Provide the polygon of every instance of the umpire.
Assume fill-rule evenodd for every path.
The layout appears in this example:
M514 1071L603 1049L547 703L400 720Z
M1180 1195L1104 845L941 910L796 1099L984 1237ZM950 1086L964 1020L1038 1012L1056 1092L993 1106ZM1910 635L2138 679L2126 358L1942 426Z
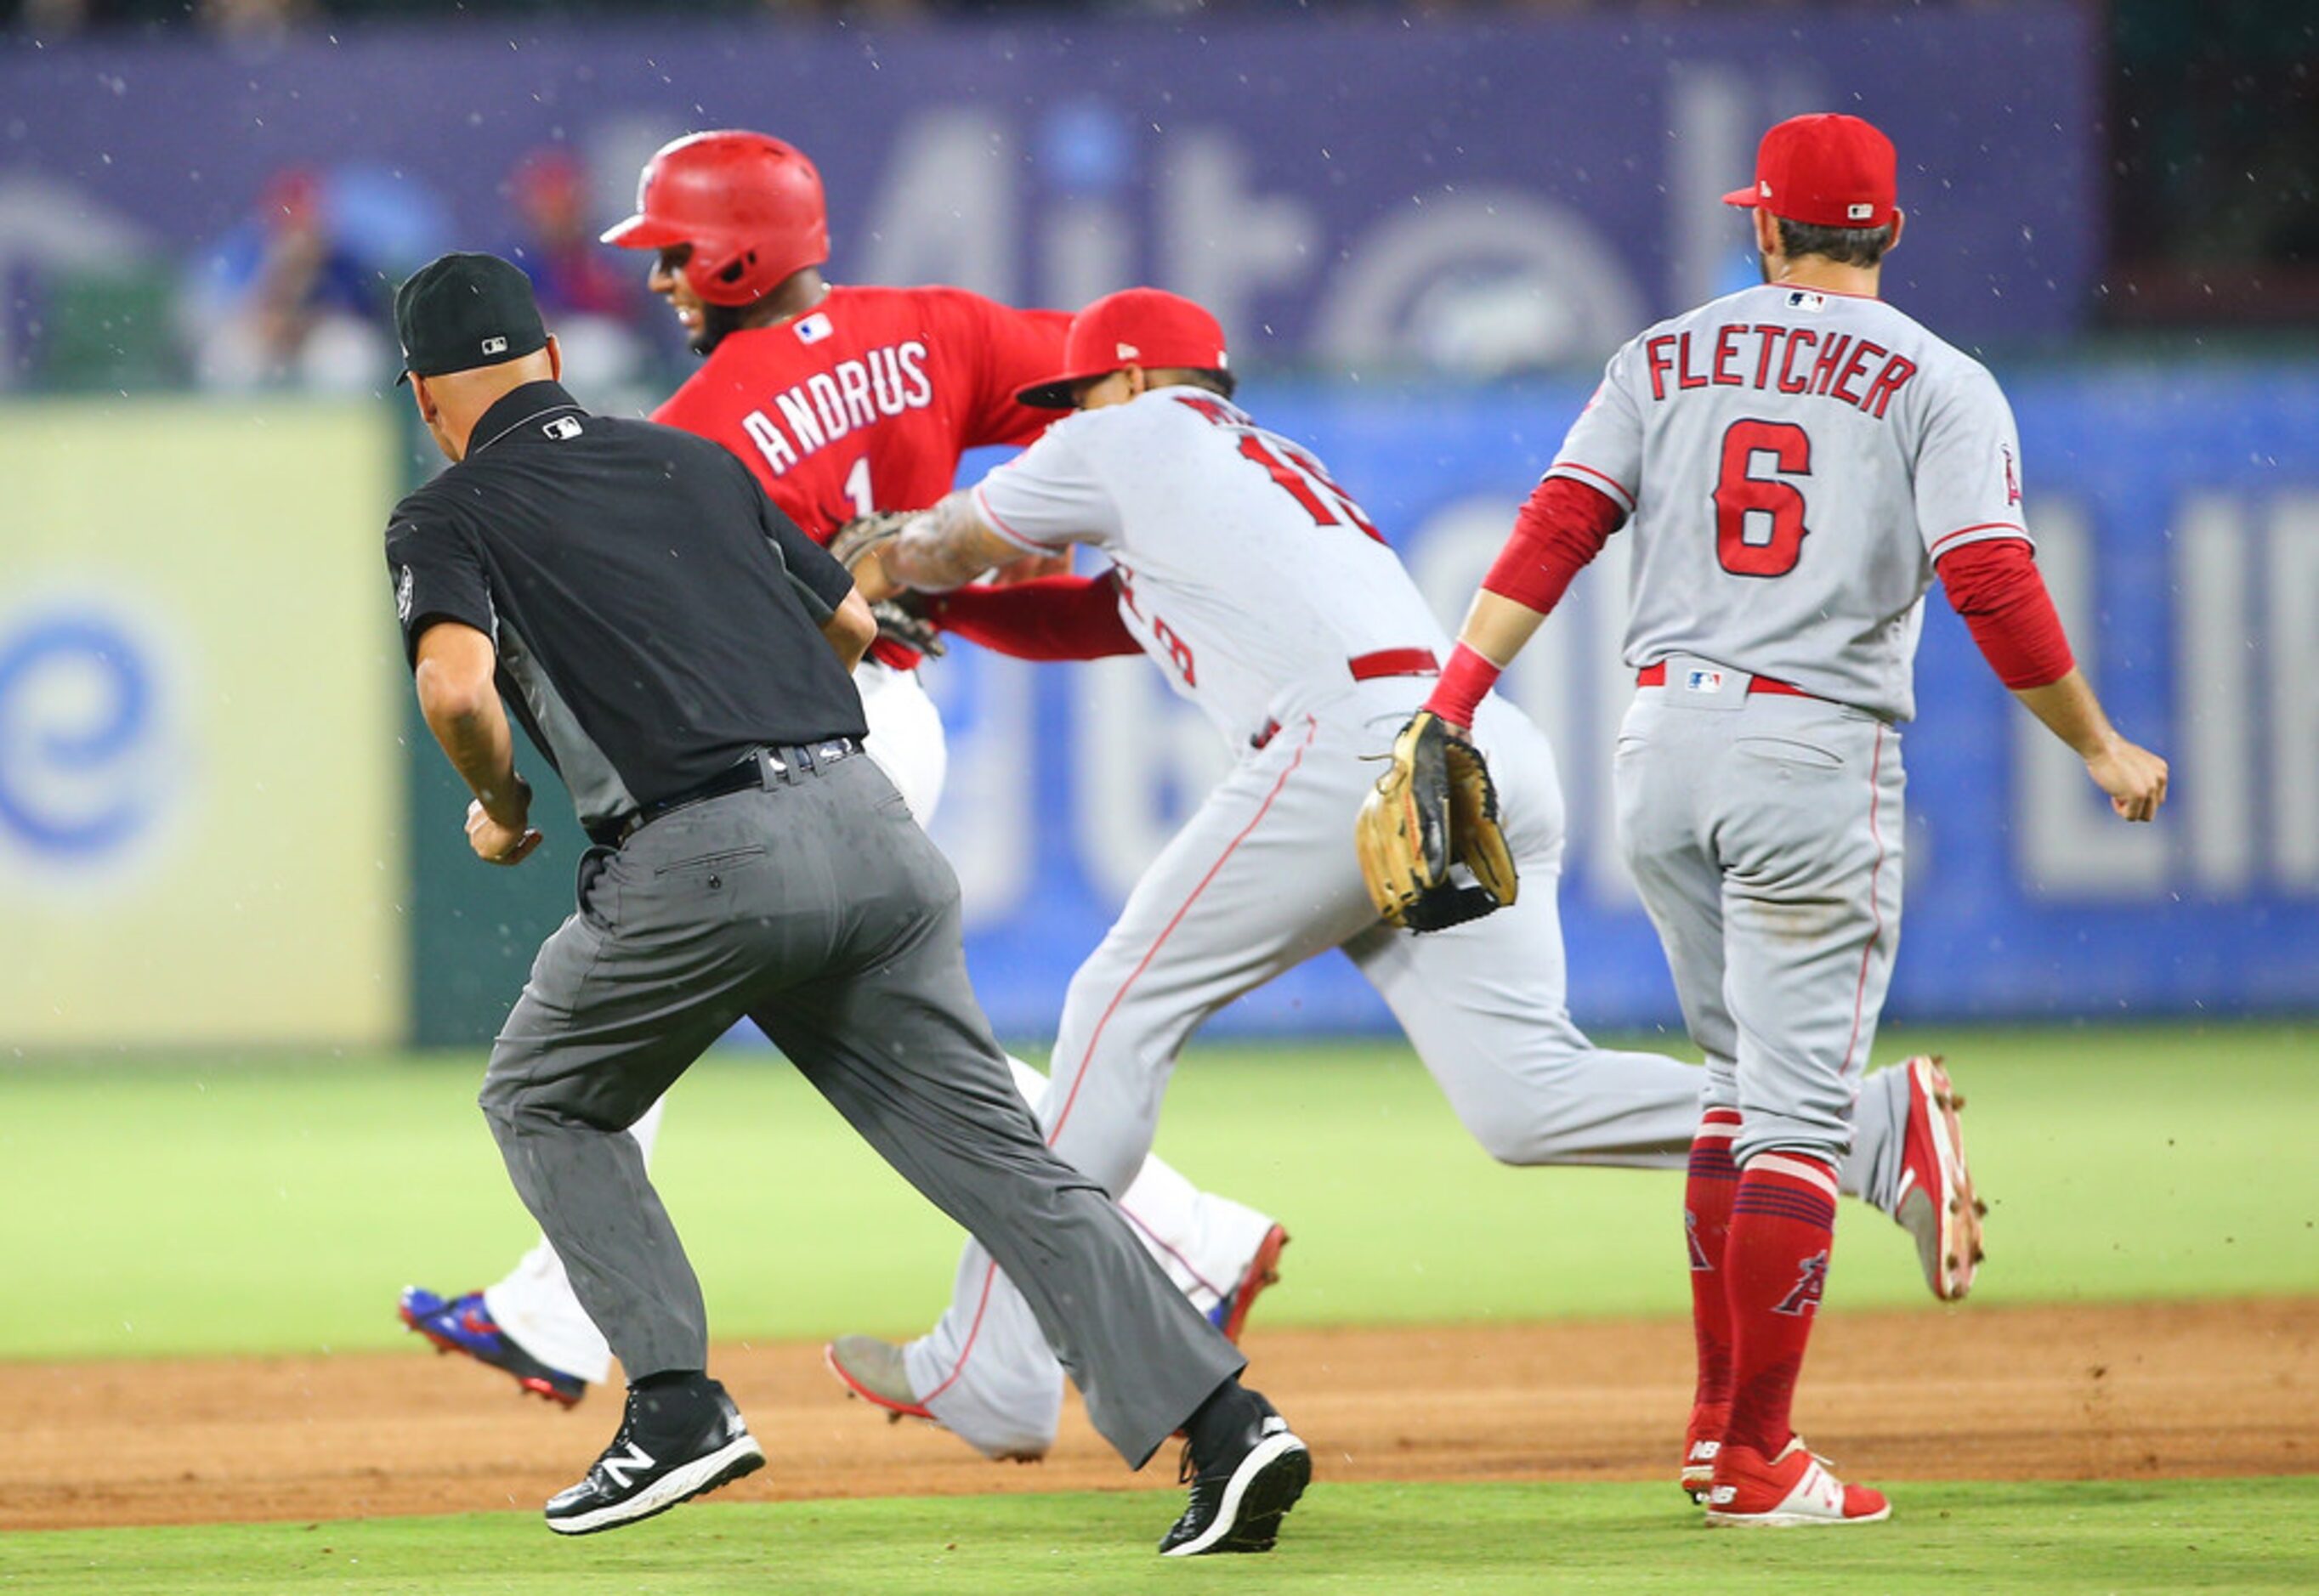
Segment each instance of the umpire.
M511 1176L630 1381L621 1429L585 1477L546 1505L550 1528L576 1535L633 1522L757 1469L765 1456L720 1384L708 1378L701 1291L626 1128L735 1022L750 1017L899 1173L988 1248L1024 1292L1098 1430L1137 1468L1179 1427L1188 1435L1191 1502L1160 1546L1169 1555L1266 1548L1310 1475L1307 1450L1265 1400L1238 1383L1243 1359L1170 1285L1101 1190L1045 1148L970 990L963 964L955 877L862 748L863 714L848 674L876 628L849 575L771 503L744 465L714 443L649 423L589 415L557 383L562 361L519 269L490 255L448 254L417 272L396 292L395 320L418 411L453 466L397 506L385 537L390 573L425 720L474 795L466 832L479 858L513 866L537 847L501 698L569 788L593 844L581 861L577 910L545 943L492 1052L480 1101Z

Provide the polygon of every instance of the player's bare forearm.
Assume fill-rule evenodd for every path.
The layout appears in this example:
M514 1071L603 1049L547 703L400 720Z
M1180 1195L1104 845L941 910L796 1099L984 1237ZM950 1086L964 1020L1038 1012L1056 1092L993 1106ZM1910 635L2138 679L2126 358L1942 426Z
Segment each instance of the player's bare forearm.
M2162 757L2127 740L2114 728L2083 673L2073 666L2065 675L2047 685L2013 690L2024 706L2085 762L2090 777L2111 798L2115 812L2130 822L2152 819L2165 799L2170 767Z
M1502 668L1512 661L1547 618L1543 613L1487 589L1478 591L1460 631L1458 641Z
M929 592L947 591L963 585L987 571L1029 557L1026 550L999 535L980 518L968 492L959 490L944 497L880 552L885 575L899 586Z

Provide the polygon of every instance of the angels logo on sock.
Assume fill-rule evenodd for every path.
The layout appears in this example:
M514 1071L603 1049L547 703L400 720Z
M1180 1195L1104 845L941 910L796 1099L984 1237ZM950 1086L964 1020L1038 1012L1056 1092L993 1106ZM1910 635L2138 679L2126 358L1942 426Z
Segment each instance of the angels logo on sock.
M1803 1260L1800 1265L1799 1279L1785 1298L1772 1310L1775 1313L1797 1317L1816 1309L1821 1300L1828 1262L1828 1253L1824 1250Z
M1714 1267L1698 1238L1698 1221L1695 1213L1686 1208L1683 1217L1692 1272L1712 1272Z

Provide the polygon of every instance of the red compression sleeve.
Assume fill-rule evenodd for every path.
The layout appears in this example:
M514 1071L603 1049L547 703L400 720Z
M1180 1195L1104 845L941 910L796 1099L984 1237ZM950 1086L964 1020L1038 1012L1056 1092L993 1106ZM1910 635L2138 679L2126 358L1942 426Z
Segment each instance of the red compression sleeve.
M1085 660L1139 653L1141 647L1118 617L1116 582L1107 573L1097 578L1064 574L1002 586L969 586L928 598L929 615L943 627L980 645L1014 657L1036 661Z
M1616 502L1597 491L1566 478L1550 477L1542 481L1522 507L1511 536L1484 579L1483 588L1545 615L1554 609L1578 572L1600 553L1625 518ZM1425 708L1455 725L1469 727L1477 703L1494 683L1502 669L1461 642L1454 653Z
M2007 688L2021 690L2048 685L2066 675L2075 662L2029 545L2020 538L2008 537L1969 544L1942 555L1936 564L1950 604L1965 620L1981 652Z
M1626 518L1617 504L1600 491L1567 478L1550 477L1541 482L1523 506L1511 534L1482 584L1484 590L1510 599L1542 614L1553 610L1575 575L1600 553Z
M1501 674L1502 669L1462 642L1456 645L1424 707L1429 711L1457 726L1470 727L1480 699L1487 694Z

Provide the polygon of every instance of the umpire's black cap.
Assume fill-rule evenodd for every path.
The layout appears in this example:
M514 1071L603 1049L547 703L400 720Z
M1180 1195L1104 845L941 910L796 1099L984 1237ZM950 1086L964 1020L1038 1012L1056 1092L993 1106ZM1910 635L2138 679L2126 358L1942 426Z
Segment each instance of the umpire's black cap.
M405 370L398 383L413 374L429 376L501 364L544 348L546 338L529 279L519 266L489 253L455 252L438 257L404 280L396 290L393 310Z

